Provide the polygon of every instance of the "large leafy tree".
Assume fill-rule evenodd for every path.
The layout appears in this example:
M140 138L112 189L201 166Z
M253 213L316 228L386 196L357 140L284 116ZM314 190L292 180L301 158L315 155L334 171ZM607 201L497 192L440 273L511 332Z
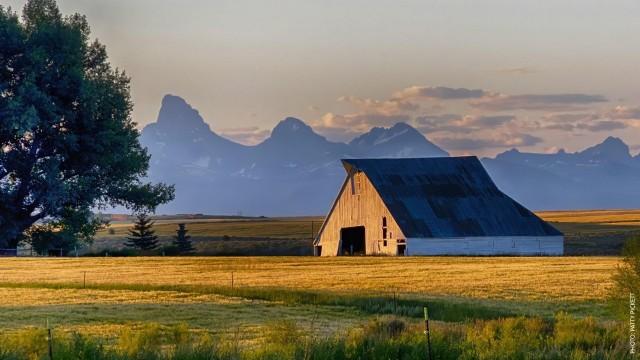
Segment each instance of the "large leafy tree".
M139 134L131 117L132 104L129 88L129 79L124 72L114 68L109 64L105 47L97 41L90 42L90 29L85 17L80 15L62 16L54 0L29 0L23 10L21 19L10 9L0 8L0 246L13 246L32 233L39 239L79 239L90 237L100 225L90 215L92 209L110 206L123 206L137 212L154 210L158 205L173 199L173 187L162 184L143 183L150 157L138 141Z

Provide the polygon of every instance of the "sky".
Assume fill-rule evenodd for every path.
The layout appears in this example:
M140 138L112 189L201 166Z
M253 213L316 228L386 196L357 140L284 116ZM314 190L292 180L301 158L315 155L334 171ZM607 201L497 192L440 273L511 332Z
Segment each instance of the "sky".
M214 131L248 145L262 141L279 121L288 116L298 117L331 140L346 141L374 126L390 126L402 120L418 128L426 137L453 154L492 155L514 147L528 152L578 151L611 135L620 137L637 153L640 149L640 48L636 39L640 32L640 4L637 0L471 1L292 0L288 1L122 0L60 0L58 4L65 14L77 12L87 15L94 36L106 45L112 64L127 71L132 78L132 94L135 104L133 117L140 127L155 120L164 94L180 95L199 111ZM26 1L19 0L0 1L19 11Z

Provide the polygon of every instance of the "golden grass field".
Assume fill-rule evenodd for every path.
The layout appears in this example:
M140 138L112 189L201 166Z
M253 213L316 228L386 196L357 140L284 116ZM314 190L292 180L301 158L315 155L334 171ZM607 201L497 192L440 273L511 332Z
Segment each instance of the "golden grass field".
M505 303L514 311L552 314L566 304L573 304L573 308L599 316L616 267L620 259L615 257L422 257L389 258L359 257L346 258L284 257L130 257L124 258L0 258L0 332L30 326L41 326L47 318L57 329L78 331L107 338L117 337L125 328L139 328L149 321L167 326L185 323L194 331L205 331L227 337L239 331L249 340L259 337L263 326L280 319L291 320L304 327L316 327L317 331L329 333L364 322L372 316L338 306L315 306L311 304L286 304L211 293L210 287L230 287L232 272L235 288L271 288L281 292L299 289L366 296L389 295L396 291L400 297L423 299L439 298L500 306ZM87 289L82 288L86 273Z
M124 258L73 258L65 259L13 258L0 261L0 283L83 283L85 271L87 282L95 284L128 284L230 286L233 272L234 285L244 287L266 287L371 293L395 291L406 294L437 296L455 296L494 299L525 300L598 300L604 298L619 259L614 257L365 257L319 258L313 257L128 257Z
M611 256L519 257L346 257L338 258L288 257L197 257L178 257L0 258L0 332L30 326L42 326L47 318L56 328L83 332L108 337L117 336L123 329L140 327L151 321L166 326L184 323L191 329L229 335L240 332L249 338L259 336L262 327L275 320L288 319L305 326L316 326L319 331L330 332L364 322L373 315L342 306L287 303L216 293L213 287L230 288L232 275L235 289L271 289L276 292L307 291L364 296L390 296L393 292L406 299L443 299L447 301L494 305L525 314L533 313L548 316L559 310L572 311L580 316L592 314L606 319L605 301L620 258ZM230 220L189 219L187 227L199 247L210 242L234 246L234 241L215 239L220 236L270 238L285 244L295 237L310 243L312 220L315 232L320 228L320 218L283 218L277 219ZM598 247L610 240L600 235L612 232L620 235L616 240L639 229L640 211L590 211L586 212L546 212L538 214L565 231L596 233ZM111 224L116 233L103 231L97 236L103 247L120 244L130 222ZM156 229L167 242L180 219L158 220ZM81 288L86 275L87 289ZM252 246L264 246L260 241Z
M295 218L258 218L236 219L157 219L155 229L159 236L174 236L176 228L176 224L182 222L186 224L192 236L200 236L219 237L223 236L252 237L287 238L310 238L319 230L324 217L299 217ZM538 216L552 223L564 232L573 232L599 230L599 231L636 230L640 229L640 210L590 210L586 211L547 211L537 212ZM98 238L110 238L126 236L127 230L132 224L128 221L115 221L110 224L111 234L105 229L96 234Z

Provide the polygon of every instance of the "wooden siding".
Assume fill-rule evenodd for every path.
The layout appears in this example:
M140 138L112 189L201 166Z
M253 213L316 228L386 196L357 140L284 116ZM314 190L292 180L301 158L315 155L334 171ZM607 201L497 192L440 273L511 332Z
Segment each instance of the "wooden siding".
M563 255L563 236L553 236L535 237L516 236L512 237L475 237L453 238L407 238L407 255Z
M340 233L342 228L360 226L365 226L365 247L367 255L385 254L390 255L397 255L397 239L405 239L403 234L370 181L363 172L357 172L348 176L320 232L316 245L322 247L321 256L334 256L339 255L340 243ZM387 220L387 246L384 245L382 220L385 216Z

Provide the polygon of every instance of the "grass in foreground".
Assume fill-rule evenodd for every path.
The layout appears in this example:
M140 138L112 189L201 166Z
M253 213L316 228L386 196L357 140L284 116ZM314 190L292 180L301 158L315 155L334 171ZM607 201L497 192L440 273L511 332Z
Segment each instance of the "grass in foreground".
M288 321L277 321L265 328L265 336L262 341L251 346L244 346L236 339L218 340L207 335L195 336L184 327L179 325L164 329L156 324L150 324L138 331L124 331L120 338L109 344L97 339L75 334L55 337L53 350L56 359L69 359L88 358L97 359L323 359L425 359L427 350L427 342L420 325L408 323L396 318L383 318L375 320L364 326L330 336L319 337L300 328ZM564 314L559 314L552 320L518 317L436 328L431 333L431 349L433 359L622 359L631 358L625 344L624 329L620 326L602 325L589 318L578 320ZM30 329L15 333L0 336L0 359L45 359L47 355L46 334L43 329Z

